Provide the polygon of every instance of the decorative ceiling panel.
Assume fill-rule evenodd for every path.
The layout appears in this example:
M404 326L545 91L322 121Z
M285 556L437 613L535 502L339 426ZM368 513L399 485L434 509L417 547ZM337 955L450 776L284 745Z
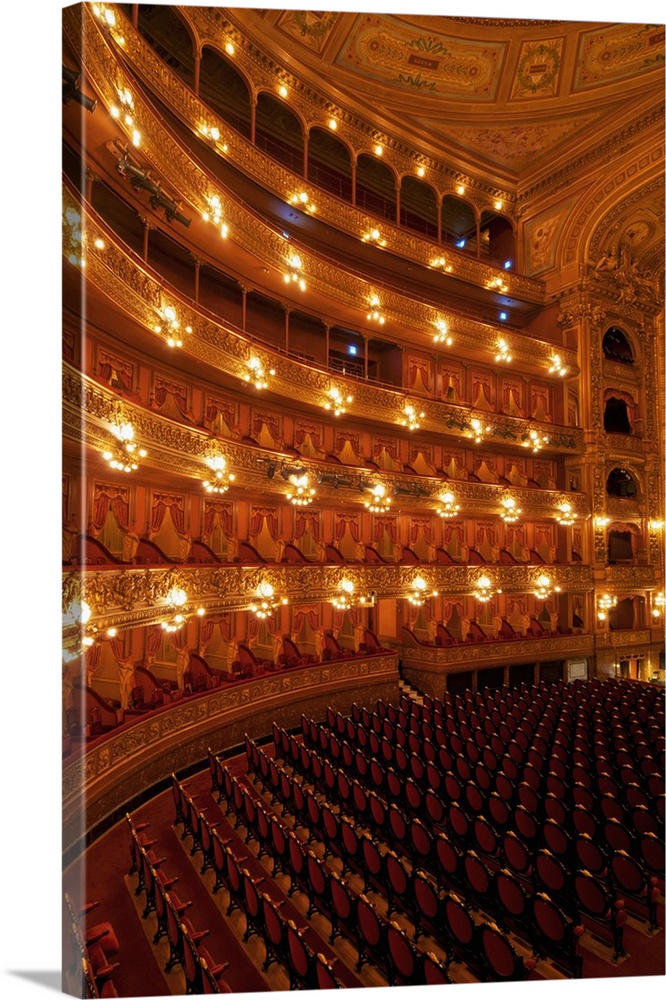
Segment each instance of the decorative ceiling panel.
M382 84L431 96L490 102L495 100L508 43L500 41L485 42L459 38L441 33L426 32L405 20L379 15L360 14L345 46L337 57L337 64Z
M664 25L636 25L620 24L582 33L580 37L572 90L583 91L648 73L664 64Z
M289 10L281 13L276 26L280 31L295 38L305 46L318 54L322 51L330 35L331 31L340 17L339 12L319 11Z

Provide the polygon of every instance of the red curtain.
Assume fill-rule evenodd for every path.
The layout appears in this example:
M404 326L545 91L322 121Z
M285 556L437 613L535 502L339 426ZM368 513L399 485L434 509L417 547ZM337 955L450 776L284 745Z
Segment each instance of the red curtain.
M224 534L228 537L232 536L233 526L233 506L230 502L210 500L204 500L204 533L208 535L213 531L216 519L217 518Z
M184 502L182 497L176 496L167 496L159 494L153 501L153 505L151 513L151 532L155 534L160 531L168 507L170 511L173 523L176 529L182 535L185 530Z
M463 542L463 525L459 522L446 521L444 527L444 540L447 545L450 541L455 534L461 543Z
M378 516L376 515L374 519L374 531L373 536L375 541L379 541L382 537L385 531L387 532L391 542L395 543L398 538L397 522L395 516Z
M86 674L88 681L100 664L102 649L101 644L96 642L93 645L86 648L85 660Z
M416 541L420 532L422 532L424 538L429 544L432 536L432 526L429 519L416 518L412 518L411 525L411 533L410 535L412 543Z
M308 529L315 541L319 541L320 532L319 517L319 512L299 509L295 510L294 529L294 535L297 540L305 534Z
M145 638L145 653L147 657L154 657L161 646L163 631L159 625L156 625L146 629Z
M187 627L185 624L183 627L174 632L168 633L170 639L174 647L178 652L187 646Z
M314 630L319 629L319 607L315 605L311 606L301 606L294 609L292 619L292 635L297 635L301 630L306 622Z
M92 515L92 525L95 532L101 531L105 523L109 508L112 510L120 527L126 529L129 523L129 508L128 493L126 488L120 488L105 484L97 484L95 490L95 494Z
M350 531L353 540L357 543L360 539L360 528L358 522L358 514L336 514L336 521L335 536L336 540L342 539L348 527Z
M278 532L278 521L277 510L274 508L262 508L254 507L252 509L250 523L250 536L257 536L260 532L262 528L262 523L265 518L271 538L275 539Z
M477 543L482 542L486 537L491 545L495 545L495 530L493 526L480 524L477 529Z

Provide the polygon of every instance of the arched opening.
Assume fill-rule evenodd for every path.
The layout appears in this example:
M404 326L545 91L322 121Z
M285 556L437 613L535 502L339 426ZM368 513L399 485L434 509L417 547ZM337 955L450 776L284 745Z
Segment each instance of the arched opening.
M173 7L153 4L140 4L138 8L138 30L159 56L190 88L194 89L194 60L193 41L186 25Z
M624 468L614 468L607 477L606 488L607 495L623 498L635 496L638 491L636 482L632 475Z
M411 176L407 176L402 179L400 191L400 225L405 228L414 231L436 241L438 234L438 211L436 195L431 186Z
M626 364L634 364L634 355L631 347L623 331L616 327L610 327L604 335L602 343L602 349L605 357L610 360Z
M604 430L609 433L628 434L632 434L632 429L629 417L627 404L625 400L611 396L606 401L604 411Z
M202 52L200 67L200 78L199 93L201 98L208 106L219 114L223 121L247 138L251 137L251 106L249 90L246 82L229 61L212 48L206 47Z
M258 97L256 112L255 143L257 147L295 173L303 175L303 133L300 121L285 104L267 93L261 93Z
M396 194L395 179L392 171L375 157L368 154L362 154L358 156L356 178L356 206L379 217L396 221Z
M484 211L481 216L480 229L480 251L482 256L486 256L491 258L507 268L514 266L515 262L515 240L512 226L509 220L503 216L491 211Z
M619 600L616 606L610 609L609 614L609 629L613 631L627 629L642 627L644 623L644 611L645 599L642 597L633 596Z
M442 219L442 241L452 243L460 249L465 249L476 253L476 218L472 207L466 202L452 195L447 195L443 198L441 211Z
M352 173L351 156L347 147L329 131L314 126L309 133L308 154L308 179L317 186L348 202L352 201Z

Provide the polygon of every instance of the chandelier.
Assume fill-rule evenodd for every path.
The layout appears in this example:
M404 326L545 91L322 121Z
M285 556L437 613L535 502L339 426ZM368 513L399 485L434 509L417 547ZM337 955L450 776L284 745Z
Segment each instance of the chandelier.
M386 239L382 237L380 230L377 228L373 228L364 234L363 234L361 238L363 242L370 243L382 247L386 246Z
M497 341L496 350L495 361L498 362L510 363L512 359L507 342L502 337Z
M125 44L125 39L119 32L116 16L114 12L109 5L102 3L94 3L92 6L94 15L98 18L102 26L115 40L121 46Z
M218 194L212 194L206 198L209 207L208 211L204 211L201 216L205 222L212 221L212 223L220 228L220 233L222 238L227 238L228 234L228 225L223 221L222 202ZM215 139L212 131L217 131L217 137L219 140L219 130L215 129L211 131L211 136ZM223 150L226 151L226 146Z
M537 578L534 593L538 600L546 600L554 592L560 592L561 588L558 586L552 586L552 581L546 574L542 574Z
M172 633L178 630L184 625L188 618L192 613L192 609L187 606L187 594L182 588L174 587L166 594L166 609L169 613L169 617L161 621L161 628L168 633ZM196 609L197 616L203 616L205 612L203 606Z
M543 446L549 443L549 438L546 436L542 436L535 430L533 429L522 435L521 443L523 447L530 447L534 453L539 452Z
M511 497L506 497L501 502L504 510L501 514L501 518L507 523L514 523L518 521L523 509L518 507L515 499Z
M459 505L455 503L455 497L453 493L449 491L439 494L439 497L441 504L437 511L440 517L447 518L451 518L456 516L460 509Z
M291 204L296 206L308 212L312 213L316 212L316 206L312 201L306 191L303 190L292 195L289 200Z
M341 610L349 610L353 605L353 597L355 586L351 580L345 578L340 581L339 588L340 594L332 599L331 602L336 609Z
M258 591L259 599L252 602L249 606L249 610L253 612L258 619L264 620L270 616L277 609L288 604L288 597L280 598L275 595L274 588L270 583L265 582L260 584Z
M370 299L370 312L367 313L367 319L378 323L382 326L385 322L385 318L381 311L381 303L379 298L375 293Z
M550 359L551 363L548 370L549 374L555 374L563 378L567 374L568 370L562 363L562 361L558 354L554 354Z
M344 397L338 388L332 386L327 392L329 399L324 405L324 409L333 411L334 415L337 416L344 414L346 411L346 405L353 403L353 397L351 394Z
M173 306L165 306L160 311L160 315L167 328L166 343L171 347L182 347L182 341L179 334L180 322ZM154 325L154 331L159 334L163 333L163 329L161 324ZM189 326L185 327L187 333L192 333L192 328Z
M372 499L364 501L365 506L371 513L386 513L390 510L391 499L387 496L385 487L380 482L373 487L369 489Z
M206 459L206 463L212 471L213 475L211 478L203 480L203 486L207 493L212 493L221 494L226 492L231 484L235 479L235 475L227 471L227 465L226 458L220 454L211 453Z
M308 473L304 472L300 474L293 474L289 476L289 481L294 488L293 492L288 492L286 495L288 500L295 506L306 506L311 503L316 495L316 489L310 486Z
M466 432L466 436L474 439L475 443L480 443L483 441L484 433L489 433L491 429L489 425L484 426L482 422L479 418L474 417L470 419L469 426Z
M565 501L560 504L558 508L560 513L555 515L557 522L564 526L570 526L574 524L576 519L576 516L570 503Z
M253 355L246 363L248 369L242 377L245 382L253 384L257 390L265 389L268 385L267 376L275 376L275 370L271 368L266 372L260 359Z
M445 272L449 273L453 270L452 265L448 264L445 257L442 256L431 259L430 266L434 268L440 268Z
M488 576L482 575L477 581L474 595L480 603L487 603L497 594L502 594L501 588L493 589L493 585Z
M110 428L111 432L117 440L112 449L108 449L102 452L102 456L112 469L129 473L138 470L137 458L144 458L148 455L146 450L138 447L134 441L134 430L131 424L126 421L120 422L120 417L118 422Z
M597 605L598 603L597 617L600 623L602 623L606 621L609 610L617 605L617 596L612 596L607 594L603 594L598 599Z
M433 343L442 343L450 347L454 341L448 332L448 326L445 320L441 319L437 319L434 324L438 332L433 337Z
M423 411L417 413L415 407L410 404L405 404L400 422L401 425L406 427L410 430L420 429L419 419L422 419L425 415Z
M593 520L595 528L602 529L606 527L610 522L610 517L603 515L595 515Z
M654 595L653 600L653 605L652 614L654 618L658 618L662 616L664 612L664 608L666 604L666 598L662 590Z
M410 604L416 607L421 607L430 598L439 596L437 590L428 591L426 582L422 577L418 576L412 581L411 588L411 592L405 595Z
M288 259L287 264L288 271L284 276L285 283L295 283L302 291L306 291L306 283L300 272L302 267L302 260L300 256L296 254L292 254Z

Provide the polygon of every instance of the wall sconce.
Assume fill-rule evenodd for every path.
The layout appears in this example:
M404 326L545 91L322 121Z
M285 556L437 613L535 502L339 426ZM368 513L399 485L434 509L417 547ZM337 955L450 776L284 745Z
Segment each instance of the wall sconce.
M504 510L501 514L501 518L507 523L517 523L522 512L522 509L518 507L515 499L511 497L505 497L501 502Z
M125 41L124 37L118 33L118 27L115 13L110 7L103 3L93 3L93 14L97 17L105 31L112 36L119 45L124 45Z
M512 356L510 353L508 345L505 339L501 338L497 341L496 350L495 361L498 362L510 363L512 360Z
M175 587L168 592L166 599L166 605L171 617L160 622L162 629L169 633L174 632L181 628L186 621L188 616L192 613L190 608L186 607L187 595L183 589ZM195 611L198 616L203 616L205 612L202 606Z
M536 430L532 429L527 433L522 435L521 442L522 446L528 448L532 449L533 453L538 453L549 441L548 436L541 436Z
M453 493L449 491L439 494L439 497L441 504L437 511L438 515L443 518L451 518L456 516L460 509L459 505L455 503L455 497Z
M488 603L495 595L503 593L500 588L493 590L493 585L488 576L482 575L477 581L474 595L477 601L481 603Z
M386 239L382 237L380 230L377 228L373 228L363 234L361 238L363 242L369 243L381 247L385 247L387 243Z
M351 394L344 397L338 388L331 386L326 394L331 398L324 405L325 410L331 410L336 417L346 412L346 404L351 404L353 401L353 397Z
M495 278L491 279L488 283L486 287L490 290L497 292L504 293L508 290L508 286L502 276L496 276Z
M555 354L550 358L551 363L547 373L554 374L563 377L567 374L568 370L562 363L561 357L557 354Z
M422 419L425 415L423 411L417 413L415 407L410 404L405 404L404 408L402 412L403 416L399 421L401 425L406 427L410 430L420 429L419 419Z
M129 473L137 470L139 466L136 460L139 457L144 459L147 455L147 450L138 447L134 441L134 430L131 424L119 417L117 423L110 428L112 434L116 437L117 441L113 449L102 451L102 456L112 469Z
M203 486L206 492L220 494L224 493L228 490L229 486L235 479L235 475L227 471L226 464L226 459L222 454L211 453L206 459L206 463L213 472L213 477L203 481Z
M441 319L437 319L434 324L438 332L434 335L433 340L434 343L441 343L447 346L452 346L453 340L448 331L448 326L445 320Z
M267 374L262 363L256 356L252 356L246 363L248 370L242 377L244 381L251 383L259 390L266 388L268 384L266 375L275 376L275 370L271 368Z
M228 234L228 226L223 220L222 203L220 198L217 194L213 194L206 198L209 207L209 211L204 211L201 216L205 222L212 221L214 225L219 226L222 238L227 238Z
M406 598L412 606L419 607L423 606L426 600L439 595L437 590L428 591L426 581L420 576L414 579L411 584L412 590L406 596Z
M316 205L311 201L310 197L306 191L301 191L292 195L289 200L291 204L296 206L308 212L312 213L316 213Z
M560 592L561 588L557 585L553 587L551 579L546 574L542 574L537 579L534 593L537 599L545 601L554 592Z
M664 520L654 519L656 520L650 520L648 523L649 530L655 532L659 532L663 530L664 526Z
M290 503L296 506L306 506L310 504L316 495L316 489L310 486L308 473L304 472L289 475L288 480L294 488L293 492L288 492L286 496Z
M430 266L434 268L438 268L448 273L452 272L453 268L452 265L448 264L445 257L442 256L431 259Z
M258 587L259 601L253 601L249 606L249 610L253 612L258 619L263 620L270 616L278 607L288 605L288 597L280 598L275 596L274 589L271 584L264 582Z
M484 437L484 433L489 433L491 429L489 425L483 425L482 421L478 418L470 418L469 426L465 433L465 436L474 439L475 443L481 443Z
M662 590L654 595L653 602L652 614L655 619L659 618L663 615L666 602L666 598Z
M571 505L568 501L564 501L558 506L559 513L555 515L556 521L563 526L570 526L574 524L576 519L576 516Z
M370 299L370 303L371 311L367 313L367 319L378 323L382 326L385 322L385 318L381 311L381 303L379 298L375 293Z
M603 530L610 522L610 517L603 515L595 515L593 519L594 527L599 530Z
M391 499L387 496L385 487L380 482L373 487L369 489L372 499L364 501L365 506L371 513L386 513L390 510Z
M617 605L617 597L604 594L598 598L598 603L597 617L600 624L606 621L609 610Z

